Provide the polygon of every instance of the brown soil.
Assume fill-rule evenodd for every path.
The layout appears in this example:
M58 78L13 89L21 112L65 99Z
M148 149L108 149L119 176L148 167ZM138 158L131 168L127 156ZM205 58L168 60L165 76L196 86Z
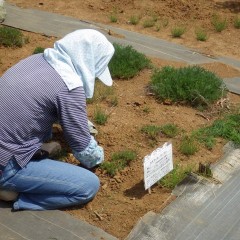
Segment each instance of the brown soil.
M106 125L96 125L99 132L97 136L98 143L103 146L105 150L106 162L110 159L112 153L123 150L130 149L137 152L137 159L128 167L119 173L112 179L99 169L94 170L101 180L101 188L95 199L85 207L77 207L65 210L69 213L92 224L121 239L125 238L140 218L149 211L159 212L172 200L171 191L156 184L152 189L152 195L143 189L143 171L142 160L147 155L167 141L172 141L173 145L174 163L197 166L198 163L215 162L221 158L224 140L218 139L217 143L213 150L209 151L201 147L197 154L187 157L181 154L178 149L181 136L171 139L159 136L157 144L153 144L140 132L141 126L149 124L160 125L168 123L174 123L187 132L210 123L217 117L217 109L222 110L220 105L216 105L213 111L207 112L202 115L195 109L179 105L169 105L157 102L153 96L147 94L146 90L151 74L151 70L143 70L139 75L128 81L122 81L115 79L113 87L115 95L119 101L116 107L111 107L108 101L99 102L87 105L89 118L93 119L94 110L97 104L111 114ZM135 1L105 0L83 1L75 0L65 1L44 0L40 1L32 0L8 0L22 7L34 8L64 14L85 20L109 24L122 28L137 31L191 47L197 48L201 52L213 55L225 55L239 59L240 53L239 40L239 31L233 27L233 19L240 10L240 1L216 1L202 0L198 1L186 0L168 0L164 1L150 0ZM18 49L0 47L0 74L21 59L30 55L38 45L44 48L52 46L56 38L43 36L38 34L23 32L29 39L29 43ZM219 63L201 65L205 68L214 72L221 77L229 77L240 76L240 70ZM211 17L215 12L228 20L228 28L221 33L215 33L211 23ZM142 24L145 18L158 16L157 24L161 24L163 18L168 20L168 25L156 32L156 26L151 28L143 28ZM177 23L181 23L187 26L187 31L181 39L173 39L171 35L171 27ZM203 26L209 32L209 39L205 42L198 42L195 38L195 27ZM152 62L159 67L170 65L177 67L184 66L184 64L152 58ZM234 104L239 102L240 96L228 93L228 103L230 107ZM128 24L131 15L141 16L140 23L135 26ZM110 14L116 14L118 23L111 23L109 19ZM58 139L64 144L61 132L57 132ZM75 163L70 152L67 161Z

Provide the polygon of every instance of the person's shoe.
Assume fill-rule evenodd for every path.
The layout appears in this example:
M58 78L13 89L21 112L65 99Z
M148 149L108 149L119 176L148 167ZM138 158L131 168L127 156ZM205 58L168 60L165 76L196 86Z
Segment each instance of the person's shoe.
M15 201L17 199L18 195L18 193L13 191L4 190L0 189L0 200L7 201Z

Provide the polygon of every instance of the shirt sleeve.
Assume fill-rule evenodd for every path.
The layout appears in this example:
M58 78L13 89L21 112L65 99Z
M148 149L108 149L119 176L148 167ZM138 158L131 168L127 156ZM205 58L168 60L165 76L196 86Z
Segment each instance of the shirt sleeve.
M84 91L82 87L79 87L75 89L70 91L67 88L62 90L58 95L57 101L58 107L58 117L64 133L65 138L72 150L74 155L80 162L84 167L91 168L103 162L104 158L104 153L103 148L99 146L93 136L91 136L89 131L87 114L86 109L86 99Z

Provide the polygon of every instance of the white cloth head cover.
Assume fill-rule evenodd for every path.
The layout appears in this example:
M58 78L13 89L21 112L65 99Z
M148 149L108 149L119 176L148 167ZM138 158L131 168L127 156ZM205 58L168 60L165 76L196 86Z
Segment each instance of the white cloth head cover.
M114 47L107 39L103 34L98 31L91 29L84 29L75 31L67 35L58 41L56 41L53 48L48 48L44 50L44 57L49 64L56 70L63 80L67 86L69 90L71 90L80 86L83 86L87 98L92 98L94 92L95 78L99 78L102 82L108 86L112 86L112 79L108 68L108 64L112 57L114 53Z

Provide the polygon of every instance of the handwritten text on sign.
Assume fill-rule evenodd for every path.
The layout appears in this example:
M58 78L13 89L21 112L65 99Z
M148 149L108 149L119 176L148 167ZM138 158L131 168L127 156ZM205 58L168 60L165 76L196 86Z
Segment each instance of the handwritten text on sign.
M165 143L162 147L158 148L144 158L144 178L145 190L148 189L159 180L172 170L173 170L172 148L172 143Z

